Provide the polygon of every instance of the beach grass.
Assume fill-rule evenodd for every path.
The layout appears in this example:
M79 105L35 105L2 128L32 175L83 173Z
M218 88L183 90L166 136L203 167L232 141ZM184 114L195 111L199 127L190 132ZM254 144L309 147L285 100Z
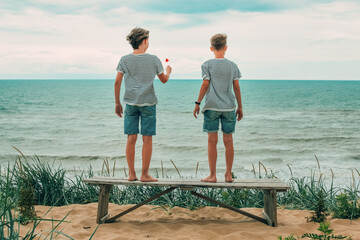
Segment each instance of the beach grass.
M28 216L22 215L19 211L19 200L21 197L21 193L18 188L14 187L14 183L18 183L16 180L16 171L15 167L11 167L8 165L5 172L0 168L1 175L0 176L0 233L0 239L9 240L22 239L27 240L44 237L44 239L52 239L58 235L62 235L63 239L74 239L57 229L65 220L70 213L66 214L62 219L58 220L45 218L47 214L51 209L42 217L38 217L35 215ZM35 229L42 221L51 221L53 224L53 228L40 234L36 233ZM32 228L22 236L20 236L20 228L22 224L26 224L30 222L33 222Z
M60 230L59 229L61 224L65 222L67 217L71 212L70 210L62 219L47 218L47 214L51 211L52 207L42 216L36 216L35 211L24 211L24 206L34 210L34 204L41 205L58 206L68 204L67 200L70 195L71 189L78 186L71 186L71 188L65 188L70 185L67 181L74 184L75 182L70 180L65 177L65 170L60 168L53 170L52 166L48 164L43 164L38 157L34 157L31 162L26 160L23 163L20 159L13 167L9 163L5 166L0 165L0 239L9 240L22 239L26 240L37 239L53 239L60 235L62 239L74 239ZM35 230L40 223L49 220L52 224L52 228L39 233ZM32 226L25 234L20 235L20 227L31 222ZM82 183L80 175L79 183ZM71 199L75 202L74 198Z
M94 176L94 170L90 167L70 177L65 169L52 163L43 162L36 155L29 160L23 156L19 157L15 164L0 165L0 239L18 239L21 222L25 220L20 218L19 209L19 196L22 182L26 181L32 185L34 194L34 204L38 205L57 206L72 204L82 204L96 202L98 198L99 190L96 186L85 184L81 180ZM333 217L353 219L360 217L359 197L360 193L360 182L352 174L352 184L346 187L342 186L334 186L332 178L330 183L324 181L321 174L313 173L309 176L305 176L298 178L292 177L287 181L291 188L286 192L278 194L278 203L281 207L289 209L300 209L315 210L320 196L324 201L324 207ZM206 196L237 208L252 207L263 208L263 192L258 190L206 188L197 190ZM114 186L110 193L110 202L117 204L137 204L156 194L160 193L165 188L159 187L131 186ZM149 204L161 206L165 209L170 209L176 206L192 209L208 206L217 206L212 203L195 197L187 191L182 191L178 189L153 201ZM253 176L261 179L275 177L273 173L269 173L264 165L259 163L259 172ZM114 175L114 171L110 170L110 165L104 161L102 175L107 176ZM55 228L48 231L52 234L63 234L56 230L57 224L66 220L65 219L53 220ZM50 221L52 220L43 218L24 219L35 223L33 229L37 226L39 221ZM34 229L28 233L29 239L35 234ZM178 168L177 173L182 176Z
M66 174L66 170L59 166L55 167L53 163L44 163L36 156L29 160L24 160L13 166L2 166L1 177L2 186L6 182L11 182L6 191L9 199L16 199L18 196L19 182L23 179L23 175L27 176L27 180L33 184L35 195L37 205L58 206L73 204L80 204L96 202L98 198L99 189L95 186L86 184L81 181L85 178L89 178L94 176L94 172L91 166L87 169L71 177ZM291 188L286 192L278 194L278 204L288 209L303 209L314 210L318 197L319 192L323 193L326 207L331 211L339 208L338 204L342 199L338 196L343 196L350 202L354 209L352 215L357 217L356 210L359 208L358 203L360 191L360 181L354 178L352 186L345 186L335 187L332 178L330 183L325 183L322 177L312 173L311 175L298 178L292 177L287 181ZM238 208L247 207L263 207L263 191L242 189L229 189L207 188L199 190L207 196ZM110 202L118 204L136 204L142 202L150 196L155 195L165 189L161 187L129 186L114 186L111 191L110 196ZM213 204L204 200L196 198L186 191L176 190L152 202L151 204L195 208L206 206L214 206ZM264 165L260 164L265 171L263 175L254 175L260 178L275 177L268 173ZM105 167L106 171L102 171L102 175L107 176L113 175L113 171L109 167ZM22 167L21 171L19 168L20 164ZM180 171L177 171L181 177Z

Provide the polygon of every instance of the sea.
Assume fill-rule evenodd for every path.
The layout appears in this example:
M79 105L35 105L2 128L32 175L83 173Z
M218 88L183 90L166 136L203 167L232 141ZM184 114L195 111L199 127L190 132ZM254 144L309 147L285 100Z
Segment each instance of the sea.
M286 180L292 177L309 177L314 174L315 178L332 179L338 184L348 185L360 177L360 81L264 80L240 80L244 118L236 124L236 131L233 135L235 153L233 171L236 178L265 177L266 174ZM111 176L126 177L127 168L125 150L127 136L123 134L124 119L117 116L114 111L114 80L0 80L0 165L15 164L19 153L14 147L18 148L29 160L37 156L42 161L51 163L54 168L59 166L74 174L92 168L96 174L104 174L104 162L108 163ZM193 115L194 103L197 99L202 80L170 80L166 85L155 79L154 86L158 98L157 113L157 133L153 140L153 151L151 165L151 174L160 177L191 177L200 178L208 175L207 144L207 134L202 131L203 117L201 113L197 120ZM217 170L217 177L222 180L225 170L225 158L221 132L219 132ZM136 147L135 167L139 175L141 170L141 152L142 140L139 135ZM122 87L121 97L124 91Z

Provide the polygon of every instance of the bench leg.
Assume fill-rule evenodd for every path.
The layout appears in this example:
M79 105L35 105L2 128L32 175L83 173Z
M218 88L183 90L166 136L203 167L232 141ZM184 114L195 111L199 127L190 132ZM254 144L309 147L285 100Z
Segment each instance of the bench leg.
M268 225L275 227L277 226L277 203L276 190L264 190L264 209L263 214L265 218L268 222Z
M96 223L98 223L99 224L104 222L103 218L108 214L109 195L112 185L100 185L100 190L98 202L98 206Z

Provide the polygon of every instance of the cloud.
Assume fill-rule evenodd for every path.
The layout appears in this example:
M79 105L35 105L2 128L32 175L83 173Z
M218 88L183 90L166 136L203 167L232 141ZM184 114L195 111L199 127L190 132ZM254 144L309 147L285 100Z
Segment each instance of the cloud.
M85 1L76 1L75 6L69 1L62 1L63 8L77 8L76 13L67 12L55 14L48 9L31 6L24 7L20 10L0 9L0 51L2 56L0 60L0 78L30 78L42 76L48 77L93 78L103 77L113 78L119 57L132 51L125 37L135 25L150 29L150 45L149 52L158 55L160 59L171 58L174 78L200 78L200 64L213 56L209 49L209 39L214 33L227 32L229 49L226 56L238 63L244 78L277 79L312 79L360 79L360 74L354 66L360 61L360 22L358 15L360 4L352 1L341 1L317 4L311 4L306 1L293 1L294 6L298 4L301 8L294 7L280 11L255 11L225 10L194 14L170 11L166 12L135 10L132 4L113 8L107 6L104 1L84 8ZM38 1L33 4L44 5L45 1ZM272 1L280 5L283 1ZM106 5L99 9L102 2Z
M221 12L229 10L235 10L245 12L268 12L305 8L314 4L315 2L310 0L294 0L290 1L286 0L224 0L220 1L216 0L209 0L205 1L201 0L187 0L177 1L155 0L150 1L146 0L121 1L115 0L79 0L75 1L69 0L54 0L50 1L46 0L18 0L1 3L1 7L9 10L24 9L28 7L32 7L58 14L70 13L75 14L87 9L92 9L98 12L106 12L116 8L128 8L140 12L174 13L181 14L195 14L202 13ZM320 3L324 4L329 3L336 2L336 0L317 0L316 3ZM356 0L351 1L356 2Z

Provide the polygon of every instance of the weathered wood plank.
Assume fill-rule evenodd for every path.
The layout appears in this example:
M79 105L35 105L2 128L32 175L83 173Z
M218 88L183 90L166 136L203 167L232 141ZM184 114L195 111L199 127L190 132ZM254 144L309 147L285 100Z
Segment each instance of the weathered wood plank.
M275 227L277 226L277 205L276 190L264 190L264 215L266 219L267 217L268 223L269 225Z
M276 179L238 179L231 183L220 181L216 183L210 183L198 181L191 179L161 179L157 182L128 181L127 179L114 178L108 177L95 177L91 178L82 180L86 183L96 185L104 184L105 185L124 185L147 186L172 187L200 187L223 188L250 189L274 189L278 191L285 191L290 188L287 184L280 180Z
M206 182L201 182L200 180L183 178L185 179L180 178L162 179L160 178L158 182L174 182L197 183L212 184L216 184L214 185L221 183L232 184L240 182L243 183L249 183L247 182L254 183L262 183L262 182L266 183L270 182L279 183L283 183L283 181L279 179L273 178L253 179L235 179L234 182L230 183L223 181L225 180L220 180L216 183ZM97 176L87 179L83 179L87 181L90 180L105 180L110 181L123 182L139 184L147 184L158 183L156 182L142 182L138 180L136 181L129 181L125 178L108 177Z
M110 185L100 185L100 190L98 202L98 207L96 223L101 223L102 219L108 214L109 194L112 186Z

